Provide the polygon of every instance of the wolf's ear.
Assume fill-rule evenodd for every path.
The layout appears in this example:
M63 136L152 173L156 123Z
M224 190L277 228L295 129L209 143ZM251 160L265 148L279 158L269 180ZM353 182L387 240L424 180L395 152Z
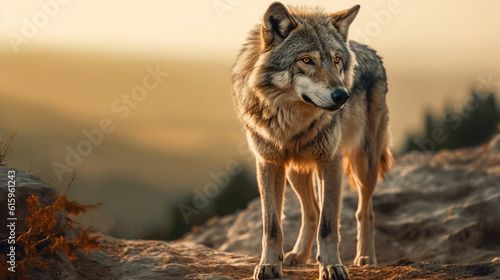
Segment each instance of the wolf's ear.
M347 40L348 30L350 25L353 21L358 13L360 9L360 5L356 5L352 7L352 8L334 13L331 15L333 18L333 23L334 25L342 36L343 36L345 40Z
M262 28L261 32L263 40L266 46L273 44L279 44L288 36L291 31L297 27L297 22L291 15L286 7L282 3L278 2L273 2L275 3L271 4L264 15Z

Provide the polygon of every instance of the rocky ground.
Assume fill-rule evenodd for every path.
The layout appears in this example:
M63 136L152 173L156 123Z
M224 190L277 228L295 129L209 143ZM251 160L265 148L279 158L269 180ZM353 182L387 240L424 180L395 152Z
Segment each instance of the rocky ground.
M82 279L198 279L202 280L251 279L255 265L258 263L259 257L226 252L209 248L205 246L189 242L135 241L126 241L104 236L102 241L103 247L102 252L82 258L86 260L77 276ZM378 266L347 266L351 279L500 279L500 257L493 261L481 263L444 265L431 261L412 261L408 259L402 259L390 265ZM318 279L318 270L317 265L311 263L298 267L284 267L284 279ZM95 277L98 272L99 277Z
M399 159L386 180L378 185L373 200L376 217L376 243L379 266L347 266L351 279L500 279L500 135L491 142L480 147L427 154L411 153ZM207 224L195 228L181 240L173 242L135 240L130 241L104 236L101 241L102 250L93 254L81 252L77 262L72 262L64 258L55 258L49 273L32 270L32 279L247 279L251 277L261 249L261 236L260 203L257 199L250 202L247 208L234 214L210 220ZM354 257L356 229L354 215L357 197L346 185L343 202L341 255L344 263L351 264ZM284 228L285 236L284 251L291 249L297 236L300 223L300 208L293 192L288 188L286 195ZM298 267L284 269L284 276L289 279L318 279L317 266L311 257L309 264ZM54 195L49 191L35 183L42 184L34 175L18 172L19 176L26 179L26 193L32 188L41 194ZM4 182L2 182L0 207L4 207ZM1 175L5 173L7 168L0 166Z

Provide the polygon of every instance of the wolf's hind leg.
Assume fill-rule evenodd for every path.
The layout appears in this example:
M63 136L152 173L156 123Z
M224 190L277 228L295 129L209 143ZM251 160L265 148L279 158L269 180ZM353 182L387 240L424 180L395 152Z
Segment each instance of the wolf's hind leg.
M301 214L302 218L300 231L294 247L291 252L287 253L284 260L284 264L288 266L294 266L305 263L308 259L311 253L311 248L315 237L318 224L319 211L319 207L315 191L313 171L308 171L304 173L300 173L294 170L289 170L287 174L288 179L300 202L301 208Z
M359 154L356 156L350 157L354 173L349 175L355 177L350 180L355 186L358 191L358 208L356 212L357 228L357 245L356 256L354 260L354 265L376 264L377 262L375 251L374 226L375 220L372 203L372 196L377 182L379 165L377 160L366 160L369 155Z

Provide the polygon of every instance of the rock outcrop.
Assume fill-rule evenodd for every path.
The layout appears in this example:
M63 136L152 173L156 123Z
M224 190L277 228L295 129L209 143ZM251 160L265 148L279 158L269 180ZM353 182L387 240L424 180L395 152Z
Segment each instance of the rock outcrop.
M20 171L14 170L0 164L0 221L4 222L9 217L16 218L16 225L21 226L27 222L25 218L29 213L27 200L32 194L39 197L39 201L41 206L53 205L57 198L57 191L43 183L37 175ZM2 240L8 236L8 228L2 226L0 229L0 240ZM15 201L11 201L12 205L8 205L9 189L14 189L13 193ZM14 171L13 177L9 178L9 171ZM14 206L13 211L8 209L9 206ZM10 211L14 212L13 216L9 215ZM13 188L8 188L8 186L16 186ZM9 181L13 181L10 184Z

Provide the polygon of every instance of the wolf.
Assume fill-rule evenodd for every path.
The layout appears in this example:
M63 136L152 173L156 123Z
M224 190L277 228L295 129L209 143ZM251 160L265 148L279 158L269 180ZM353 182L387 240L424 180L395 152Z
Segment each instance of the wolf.
M388 110L386 103L387 83L386 73L381 58L368 46L348 40L348 31L360 8L359 4L347 10L329 13L320 8L287 7L278 1L269 6L263 17L262 23L252 30L232 69L232 93L237 115L242 124L249 146L256 158L256 169L262 209L263 231L261 259L254 272L254 279L269 279L282 277L282 265L298 265L306 262L310 255L313 239L317 239L317 261L319 265L319 279L348 279L348 273L339 256L339 228L341 200L342 169L348 175L350 186L358 190L357 229L357 246L354 265L377 264L374 242L374 219L372 196L379 176L383 177L392 164L391 143ZM282 212L286 179L300 200L302 214L300 233L292 251L284 255L283 250Z

